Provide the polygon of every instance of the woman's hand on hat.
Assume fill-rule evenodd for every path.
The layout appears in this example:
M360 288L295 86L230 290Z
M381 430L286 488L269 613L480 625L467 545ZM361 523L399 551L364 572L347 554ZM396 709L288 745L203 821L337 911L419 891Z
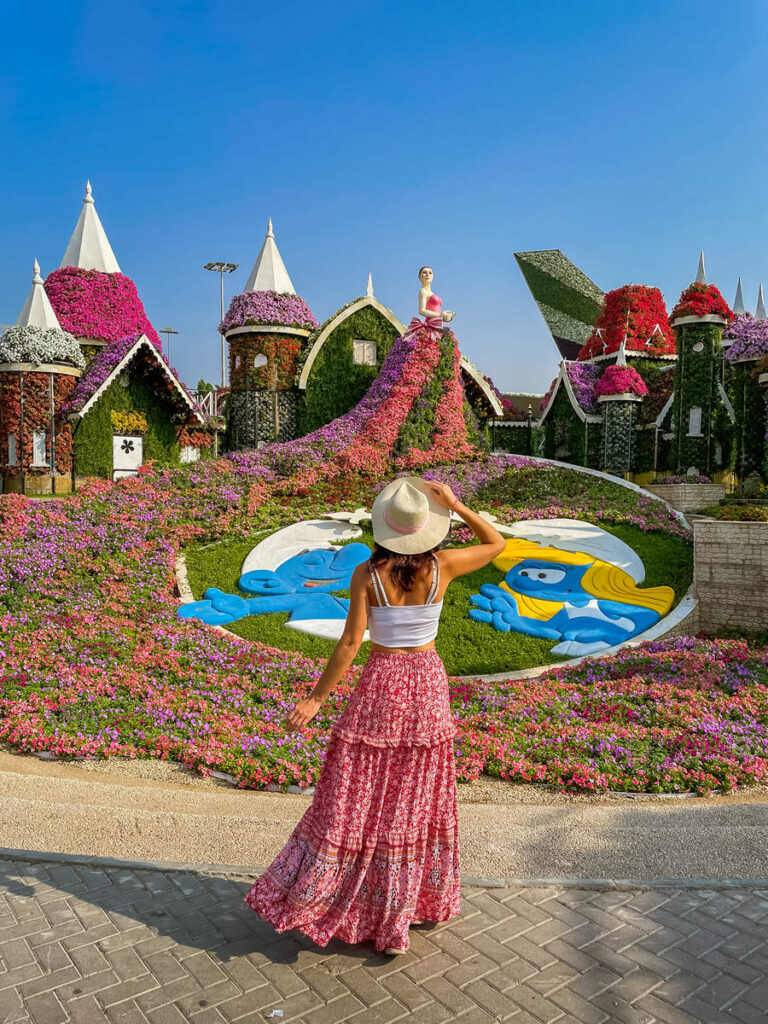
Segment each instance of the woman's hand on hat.
M436 481L425 481L429 491L430 495L436 503L443 506L447 509L453 508L458 500L456 496L449 485Z
M298 702L285 718L285 729L289 732L298 731L309 723L319 710L322 702L319 698L308 697Z

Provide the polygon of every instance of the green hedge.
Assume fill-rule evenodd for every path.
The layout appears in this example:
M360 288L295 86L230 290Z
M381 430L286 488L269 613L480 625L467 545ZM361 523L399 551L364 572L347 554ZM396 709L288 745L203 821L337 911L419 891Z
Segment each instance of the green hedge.
M532 294L537 302L546 304L589 326L593 327L602 309L602 303L541 270L526 259L518 258L518 263Z
M684 475L690 467L694 466L703 474L709 475L714 471L715 393L717 381L716 362L721 356L720 340L722 331L720 324L706 323L691 323L675 328L677 342L678 358L675 374L675 473ZM688 437L688 423L689 409L699 406L702 410L701 437ZM694 353L693 345L701 342L704 350Z
M736 416L736 427L733 431L732 467L741 481L751 473L762 472L765 428L765 405L762 388L751 374L755 363L738 363L733 365L729 374L728 390Z
M360 401L378 374L385 357L398 335L397 329L377 310L369 306L356 311L333 330L324 343L312 365L298 413L298 436L314 430L346 412ZM377 349L377 364L373 366L358 365L353 363L353 342L355 338L375 341Z
M569 445L569 455L561 460L577 465L596 467L601 458L600 445L600 424L589 424L589 437L586 423L580 419L571 404L565 386L560 386L553 404L544 422L545 439L544 446L544 454L547 459L558 459L557 450L563 445Z
M76 475L112 477L113 467L113 430L110 414L112 410L143 412L146 416L148 428L143 437L143 460L155 459L161 464L176 464L179 460L180 448L176 440L179 425L171 421L172 405L159 398L157 386L152 385L150 377L131 378L128 387L122 387L117 378L78 424L73 437L74 460Z

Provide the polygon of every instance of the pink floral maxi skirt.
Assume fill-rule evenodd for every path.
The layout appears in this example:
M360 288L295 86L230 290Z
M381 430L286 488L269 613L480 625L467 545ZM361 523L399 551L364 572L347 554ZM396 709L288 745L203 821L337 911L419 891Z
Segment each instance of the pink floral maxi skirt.
M390 946L405 947L412 918L441 922L460 913L460 872L455 761L452 741L456 728L450 711L447 674L436 650L405 654L372 652L345 709L333 729L312 802L280 853L246 893L246 903L280 932L296 928L324 947L333 936L350 943L372 941L378 951Z

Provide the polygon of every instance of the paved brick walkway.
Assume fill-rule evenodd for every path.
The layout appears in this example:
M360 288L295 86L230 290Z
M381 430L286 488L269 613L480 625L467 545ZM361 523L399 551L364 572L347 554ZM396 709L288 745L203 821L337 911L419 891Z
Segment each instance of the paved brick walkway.
M279 937L241 902L248 879L168 871L0 860L0 1023L159 1024L301 1021L305 1024L380 1024L403 1020L421 1024L455 1021L476 1024L504 1021L567 1024L729 1023L764 1024L768 1019L768 890L755 888L606 890L562 887L465 888L462 918L439 928L413 930L409 955L391 958L335 941L323 950L294 932Z

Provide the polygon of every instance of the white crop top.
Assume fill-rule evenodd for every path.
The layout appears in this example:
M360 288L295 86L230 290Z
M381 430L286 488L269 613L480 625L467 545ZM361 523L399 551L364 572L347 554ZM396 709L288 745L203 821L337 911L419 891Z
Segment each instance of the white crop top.
M419 647L431 642L436 638L443 601L435 602L434 599L439 591L440 579L439 563L435 555L431 587L425 604L418 604L399 606L390 605L376 567L370 567L373 586L379 605L370 605L369 635L371 642L386 647Z

